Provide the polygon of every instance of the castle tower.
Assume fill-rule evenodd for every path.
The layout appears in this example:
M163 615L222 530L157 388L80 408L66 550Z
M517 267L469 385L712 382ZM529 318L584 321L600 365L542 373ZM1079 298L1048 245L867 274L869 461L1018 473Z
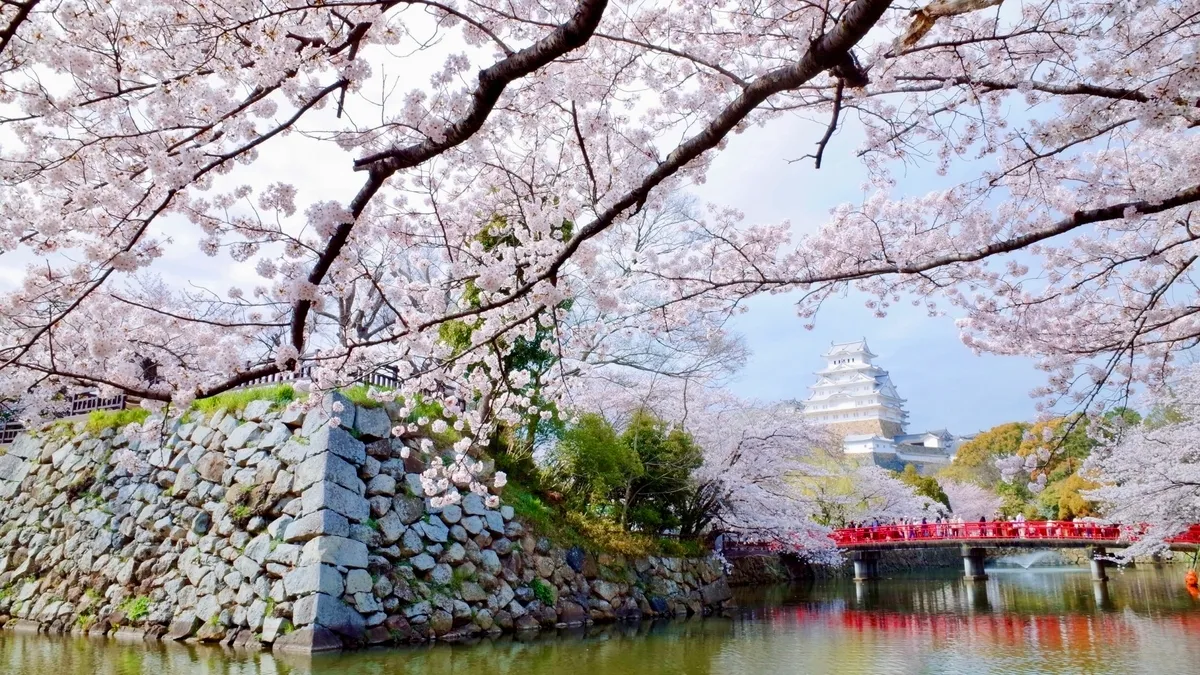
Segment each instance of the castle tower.
M808 421L830 428L844 437L875 436L890 440L905 433L907 414L904 408L904 399L900 398L886 371L873 364L874 355L863 340L835 344L822 356L826 362L825 367L816 373L818 380L811 388L812 393L803 403L803 414Z

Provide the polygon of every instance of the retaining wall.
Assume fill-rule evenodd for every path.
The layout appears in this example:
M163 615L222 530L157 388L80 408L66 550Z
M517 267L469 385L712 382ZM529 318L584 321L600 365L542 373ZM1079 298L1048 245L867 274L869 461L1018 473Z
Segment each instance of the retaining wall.
M649 558L635 560L559 548L525 528L508 506L488 510L480 496L467 494L459 505L433 509L421 494L417 440L390 438L395 409L359 408L335 394L342 406L337 428L328 423L333 396L306 413L298 409L272 410L266 401L252 402L236 415L222 411L202 420L167 422L164 437L150 445L108 430L96 435L61 425L39 434L23 434L10 446L0 447L0 622L14 630L154 638L306 652L376 644L460 639L481 634L657 616L700 614L721 610L731 595L718 559ZM127 449L146 461L137 467L116 461ZM406 443L413 449L408 460L400 458Z

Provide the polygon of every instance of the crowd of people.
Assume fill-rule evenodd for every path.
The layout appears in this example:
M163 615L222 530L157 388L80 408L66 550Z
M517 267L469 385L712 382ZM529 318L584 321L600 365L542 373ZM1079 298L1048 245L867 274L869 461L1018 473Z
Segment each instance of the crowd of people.
M902 519L883 522L876 518L868 522L851 522L847 524L845 538L886 541L929 538L947 539L964 538L1113 538L1119 537L1119 528L1090 521L1027 521L1022 514L1010 518L1001 517L990 520L986 517L980 517L978 521L966 521L959 516L913 519Z

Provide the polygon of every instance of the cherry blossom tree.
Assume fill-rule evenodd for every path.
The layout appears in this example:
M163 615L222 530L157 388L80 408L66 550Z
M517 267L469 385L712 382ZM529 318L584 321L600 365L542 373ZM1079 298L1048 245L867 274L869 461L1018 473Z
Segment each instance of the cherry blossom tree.
M700 180L712 153L732 131L778 114L771 97L848 74L862 78L850 52L882 18L889 3L874 0L745 11L738 6L625 8L601 0L492 7L457 2L229 3L198 5L164 2L5 3L0 42L0 102L4 135L0 254L29 263L23 283L0 301L4 341L0 348L6 394L45 404L65 387L98 386L180 404L309 363L318 388L346 383L381 365L397 364L410 394L451 382L470 393L490 390L505 348L537 322L555 324L563 301L590 295L606 315L622 309L624 284L596 259L623 244L615 230L686 180ZM255 169L298 135L328 145L345 156L340 179L352 189L341 199L307 201L286 174L265 182ZM185 242L253 269L260 282L216 292L132 281ZM374 243L400 247L416 274L377 274ZM440 338L439 327L459 319L473 323L472 348L454 355ZM367 308L338 306L362 284L378 285L382 301ZM322 342L316 336L322 314L353 330L353 339ZM698 309L659 310L653 320L669 327L690 324ZM508 394L488 400L497 411L521 410L529 402ZM148 358L157 364L157 381L146 382L137 364ZM408 66L429 76L428 84L412 87ZM489 237L512 245L486 247Z
M959 324L968 346L993 353L1037 355L1051 377L1041 392L1048 407L1063 400L1090 405L1106 390L1111 401L1125 400L1134 381L1161 382L1177 352L1197 344L1194 204L1200 200L1196 132L1200 119L1200 68L1194 48L1200 20L1193 2L1079 5L1056 2L1007 3L994 12L972 11L998 2L936 2L918 12L911 31L895 43L878 43L869 52L871 82L862 88L833 91L831 131L843 117L854 114L868 134L859 151L870 171L872 193L860 204L839 206L819 233L792 243L781 228L742 228L735 217L709 223L710 245L700 255L723 258L708 277L668 272L682 297L706 291L731 295L785 289L802 291L800 315L811 319L823 301L851 286L872 296L869 305L881 315L906 299L935 313L947 306L965 315ZM897 166L907 171L926 162L947 177L946 187L918 196L897 195ZM826 135L815 154L816 164L833 145ZM995 168L976 168L986 158Z
M423 394L449 398L472 444L501 424L517 424L536 408L525 373L506 370L506 353L543 330L563 374L582 369L610 336L636 332L643 347L672 332L704 337L749 294L798 291L801 316L810 321L825 300L852 286L869 294L881 315L901 300L961 313L964 340L979 351L1039 355L1048 374L1045 405L1123 400L1136 381L1162 382L1176 353L1198 341L1193 206L1200 197L1198 10L1194 0L1076 4L1057 0L937 0L923 7L871 0L774 3L630 3L584 0L497 5L443 0L260 1L84 0L62 3L16 0L0 3L0 260L25 273L0 298L0 396L38 413L54 409L70 391L91 387L179 405L306 365L318 390L348 384L385 365L397 368L405 401ZM820 232L796 240L788 223L748 225L721 204L672 225L665 242L637 237L639 214L662 208L671 194L703 183L708 166L734 133L794 115L826 121L809 157L818 169L840 146L837 130L853 124L864 130L869 193L862 203L838 207ZM238 271L229 288L195 288L178 267L202 254ZM899 177L925 164L950 181L926 195L906 195ZM457 321L469 324L469 345L454 348L442 328ZM546 401L562 396L565 376L537 389Z
M1200 367L1191 365L1151 397L1153 405L1165 413L1157 418L1152 417L1142 424L1110 435L1110 440L1094 449L1084 466L1084 474L1100 482L1102 487L1085 494L1088 498L1099 502L1106 517L1118 523L1149 525L1149 531L1121 555L1128 557L1159 552L1165 549L1165 539L1180 533L1200 520Z
M974 521L982 517L993 518L1000 509L1002 499L994 492L973 483L968 483L951 480L939 481L943 490L949 499L951 513L968 521Z
M637 410L648 409L660 418L687 431L703 452L703 465L694 473L696 509L705 515L701 522L690 524L693 535L706 526L759 540L774 541L809 558L824 559L834 554L828 528L844 525L847 520L917 518L936 513L930 500L918 496L891 473L873 464L862 465L831 457L827 449L837 441L824 430L807 423L794 406L745 401L701 380L639 374L627 370L605 369L570 384L570 399L579 410L598 410L616 427L621 428ZM836 510L838 518L827 517Z

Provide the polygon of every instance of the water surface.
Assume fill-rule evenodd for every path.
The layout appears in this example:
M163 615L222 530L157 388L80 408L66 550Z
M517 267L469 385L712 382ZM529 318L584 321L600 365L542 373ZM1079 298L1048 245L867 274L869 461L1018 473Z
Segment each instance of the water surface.
M1 674L106 675L285 675L517 673L524 675L584 675L864 673L1001 673L1200 673L1200 601L1189 595L1182 582L1182 566L1115 572L1104 593L1095 588L1086 570L1063 568L1005 571L991 569L989 581L970 584L949 573L931 578L904 577L863 585L841 582L744 590L738 596L743 608L734 618L663 622L552 632L525 640L507 637L474 644L382 649L309 657L241 653L218 648L117 642L112 640L0 634L0 670Z

